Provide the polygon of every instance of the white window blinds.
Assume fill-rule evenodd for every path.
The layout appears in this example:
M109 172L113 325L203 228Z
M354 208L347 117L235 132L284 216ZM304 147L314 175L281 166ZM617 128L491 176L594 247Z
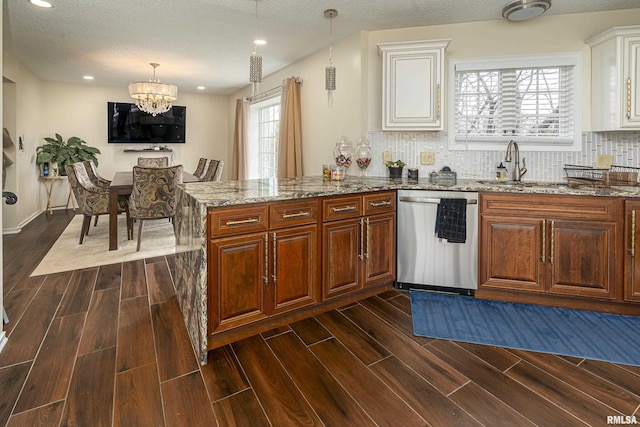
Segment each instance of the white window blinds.
M577 62L571 57L562 59L554 57L537 58L510 60L504 58L495 61L487 60L454 64L453 108L450 126L456 144L506 143L514 139L520 143L536 145L556 145L565 146L574 144L579 137L578 91Z

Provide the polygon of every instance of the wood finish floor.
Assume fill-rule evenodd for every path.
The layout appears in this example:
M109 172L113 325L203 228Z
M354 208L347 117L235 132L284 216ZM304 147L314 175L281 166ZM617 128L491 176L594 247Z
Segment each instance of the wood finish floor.
M172 257L162 257L32 278L28 277L72 217L57 211L52 217L41 215L19 234L4 236L4 300L11 322L5 326L10 340L0 356L0 425L19 426L235 426L287 426L310 425L341 426L534 426L607 425L607 416L640 416L640 368L579 359L412 336L408 295L393 291L211 351L209 364L202 367L196 362L172 287Z

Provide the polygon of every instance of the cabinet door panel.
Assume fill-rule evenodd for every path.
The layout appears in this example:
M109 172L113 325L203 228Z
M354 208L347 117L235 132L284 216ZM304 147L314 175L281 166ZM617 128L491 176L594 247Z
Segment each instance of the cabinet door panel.
M324 245L323 264L324 277L323 282L323 298L339 295L360 288L359 274L360 220L346 220L333 223L323 224L323 241Z
M624 37L624 55L623 53L624 62L623 66L624 72L622 85L623 93L623 104L622 109L624 113L623 120L623 127L639 128L640 124L640 94L639 90L640 86L640 36L634 37Z
M271 303L270 314L274 314L314 303L317 299L316 293L318 276L317 262L317 229L314 225L307 227L298 227L294 229L281 231L271 235L272 243L271 264L275 270L269 288L269 292Z
M266 317L265 304L263 296L264 279L266 275L266 234L262 234L212 240L209 247L209 317L209 332L226 329L245 323Z
M544 248L543 220L530 218L498 217L482 215L481 220L480 275L480 287L486 287L533 291L544 292L544 273L541 262Z
M396 236L395 214L385 214L366 218L365 236L364 261L363 280L364 286L391 281L395 279L395 270Z
M609 223L578 221L560 221L556 220L551 222L550 237L550 279L548 283L548 292L580 296L591 296L601 298L614 298L614 288L612 279L615 257L615 223Z

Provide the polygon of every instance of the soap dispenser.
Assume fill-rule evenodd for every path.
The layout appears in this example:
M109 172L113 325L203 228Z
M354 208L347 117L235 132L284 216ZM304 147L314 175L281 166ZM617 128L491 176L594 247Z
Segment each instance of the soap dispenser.
M496 171L496 180L499 181L506 181L507 179L507 169L503 164L502 162L497 166Z

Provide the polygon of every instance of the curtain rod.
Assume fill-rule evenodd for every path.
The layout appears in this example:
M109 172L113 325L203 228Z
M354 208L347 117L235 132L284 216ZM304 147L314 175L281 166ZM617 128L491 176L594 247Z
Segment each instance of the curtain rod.
M253 101L261 100L274 95L276 91L280 91L282 89L282 85L278 85L278 86L272 88L268 90L246 98L251 102L255 102ZM301 83L303 82L302 78L298 77L296 77L296 81L297 83Z

